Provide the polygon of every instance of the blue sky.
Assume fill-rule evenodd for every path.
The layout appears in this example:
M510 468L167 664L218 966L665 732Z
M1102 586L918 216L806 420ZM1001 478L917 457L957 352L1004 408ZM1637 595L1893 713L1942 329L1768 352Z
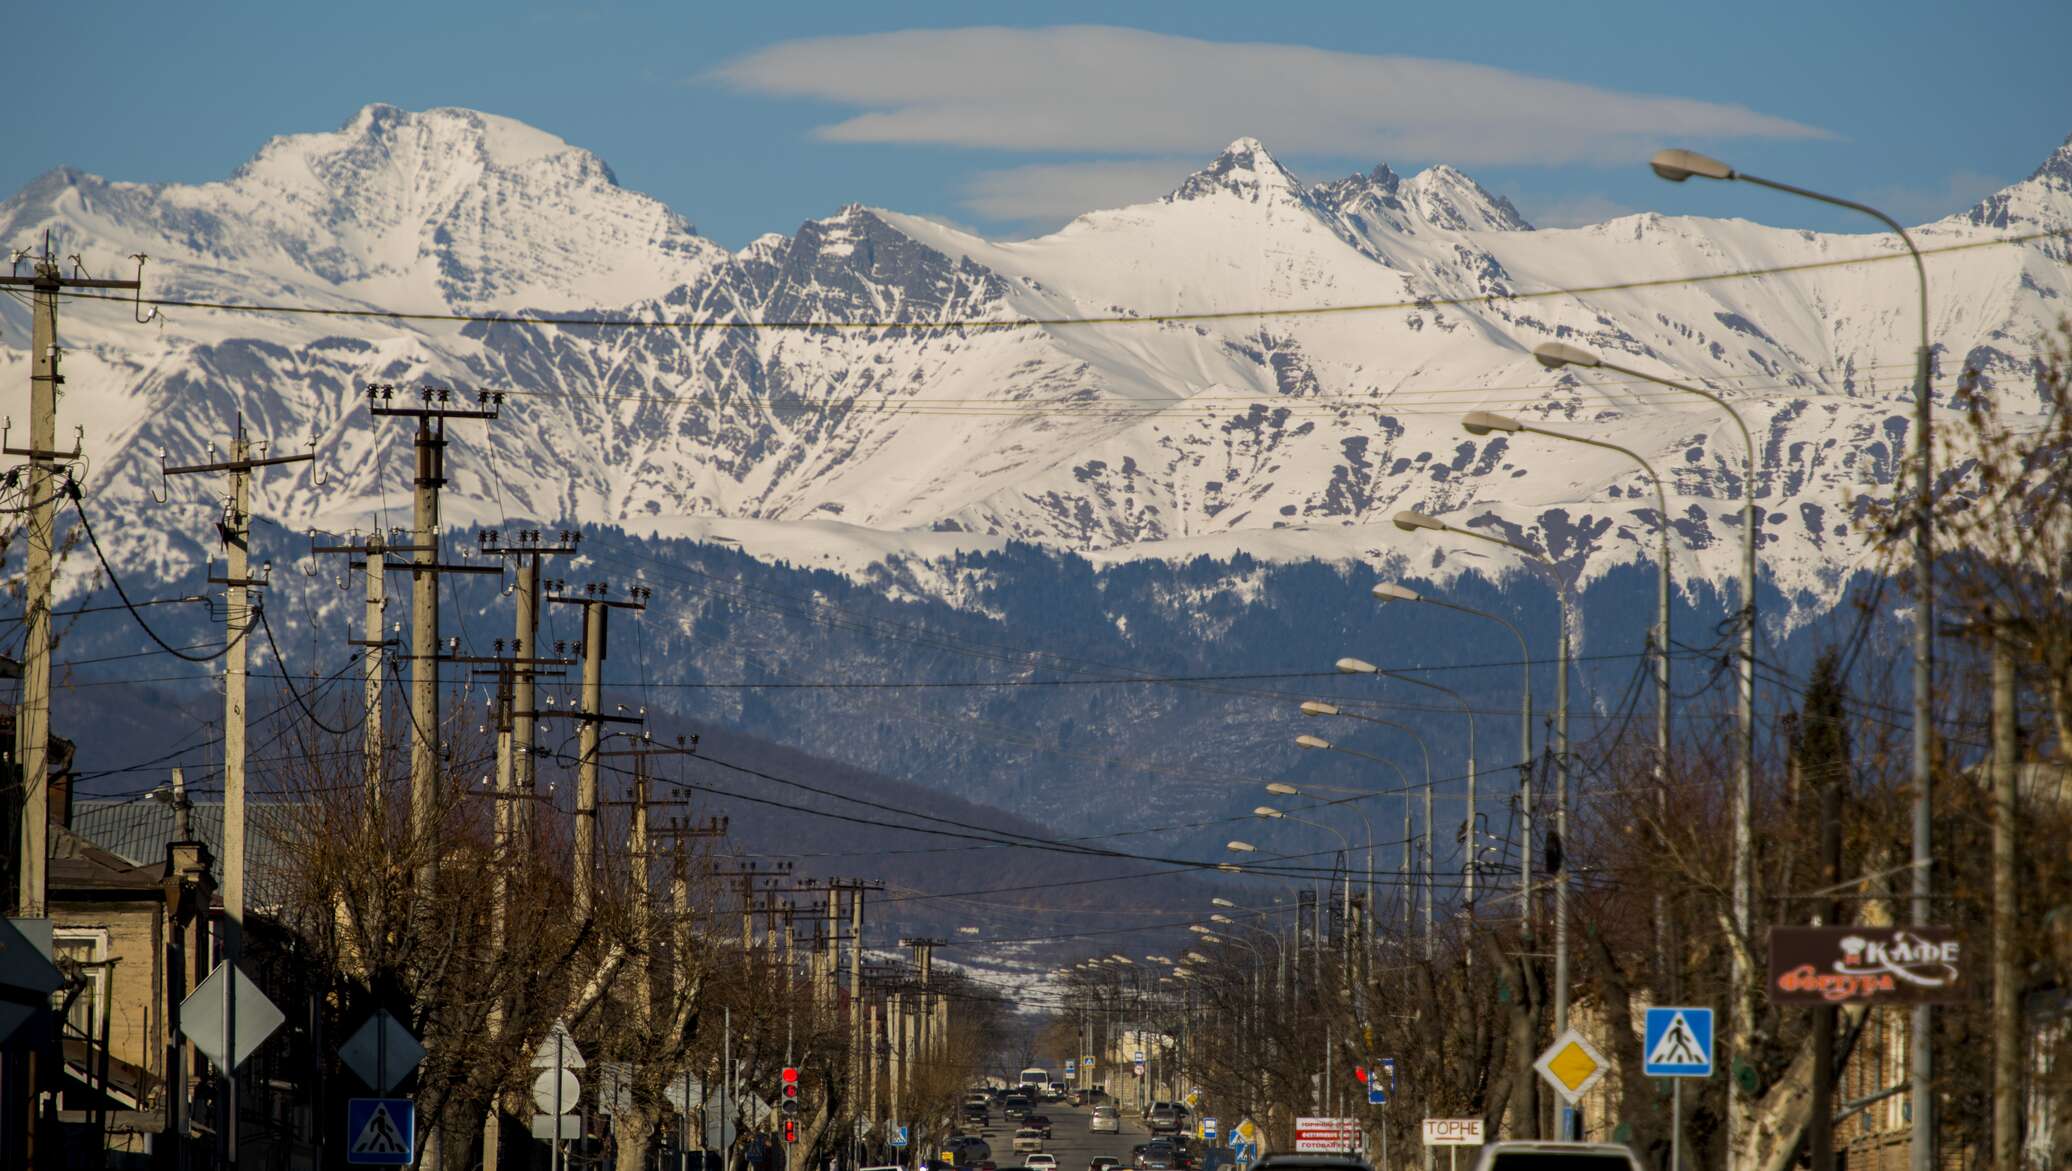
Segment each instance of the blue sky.
M1735 185L1660 183L1643 166L1650 145L1695 145L1752 172L1869 199L1911 222L1954 211L2029 172L2072 131L2072 5L2056 0L1958 6L1902 0L1798 3L1324 3L1052 4L1015 9L971 4L426 3L137 5L78 0L16 8L9 20L16 80L0 192L63 164L126 180L196 182L223 177L271 135L335 128L365 103L466 106L525 120L603 156L625 185L657 196L729 247L860 200L1016 235L1056 225L1077 211L1155 195L1236 136L1255 135L1304 178L1324 179L1385 161L1404 174L1438 161L1455 163L1544 224L1586 221L1637 209L1728 215L1829 229L1863 229L1844 216ZM24 83L39 68L59 83L45 95Z

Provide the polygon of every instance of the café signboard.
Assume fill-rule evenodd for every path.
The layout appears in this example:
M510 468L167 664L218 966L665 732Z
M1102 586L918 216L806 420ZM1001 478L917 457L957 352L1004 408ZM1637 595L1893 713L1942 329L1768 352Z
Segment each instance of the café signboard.
M1773 1004L1909 1004L1958 1001L1970 998L1961 943L1955 929L1939 927L1771 927L1769 931L1768 996Z

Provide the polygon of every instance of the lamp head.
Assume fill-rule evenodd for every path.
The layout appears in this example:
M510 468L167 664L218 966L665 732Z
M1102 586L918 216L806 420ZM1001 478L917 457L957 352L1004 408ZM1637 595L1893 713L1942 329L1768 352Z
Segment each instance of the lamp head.
M1235 904L1230 900L1220 897L1216 897L1211 900L1213 906L1235 909Z
M1678 149L1667 149L1656 152L1650 159L1650 166L1659 177L1670 181L1681 182L1693 176L1719 180L1730 180L1737 177L1735 171L1723 162L1693 151Z
M1272 795L1291 796L1299 795L1299 789L1295 786L1280 782L1273 782L1266 785L1266 790Z
M1238 840L1232 840L1226 844L1226 848L1231 852L1246 853L1256 852L1256 847L1249 843Z
M1340 714L1340 710L1337 705L1322 701L1305 701L1299 706L1302 713L1308 716L1335 716Z
M1337 659L1335 666L1340 673L1356 674L1378 674L1378 669L1375 665L1364 660L1348 657Z
M1395 601L1415 602L1420 600L1420 596L1417 592L1392 582L1383 582L1374 586L1371 593L1374 598L1382 602Z
M1299 735L1294 742L1303 749L1318 750L1327 750L1333 747L1330 741L1311 735Z
M1540 365L1549 369L1559 369L1565 366L1575 366L1585 368L1594 368L1601 365L1601 359L1595 353L1566 343L1556 341L1542 343L1534 347L1533 354Z
M1393 523L1400 529L1406 531L1415 531L1421 529L1441 531L1446 527L1444 523L1436 518L1413 510L1402 510L1394 514Z
M1261 805L1253 809L1254 816L1269 819L1278 819L1284 816L1283 812L1271 806Z
M1213 914L1209 917L1212 923L1225 924L1231 924L1235 921L1228 916L1220 914Z
M1472 411L1463 416L1462 425L1469 433L1480 436L1496 431L1515 434L1523 429L1523 424L1514 418L1493 412L1479 411Z

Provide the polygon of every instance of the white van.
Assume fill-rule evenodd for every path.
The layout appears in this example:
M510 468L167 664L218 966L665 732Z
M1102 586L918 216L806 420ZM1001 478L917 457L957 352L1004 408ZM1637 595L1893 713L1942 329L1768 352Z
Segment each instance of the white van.
M1040 1094L1048 1090L1053 1082L1049 1071L1041 1067L1029 1067L1020 1072L1019 1085Z

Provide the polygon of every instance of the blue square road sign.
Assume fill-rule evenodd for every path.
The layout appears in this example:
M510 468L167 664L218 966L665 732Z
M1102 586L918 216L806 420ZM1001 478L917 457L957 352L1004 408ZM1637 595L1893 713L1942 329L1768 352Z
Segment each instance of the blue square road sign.
M1715 1036L1713 1011L1710 1007L1666 1006L1646 1009L1643 1042L1644 1072L1647 1076L1702 1078L1711 1076L1714 1071Z
M355 1098L348 1101L346 1162L351 1165L382 1166L410 1166L414 1155L414 1104L410 1099L388 1098Z

